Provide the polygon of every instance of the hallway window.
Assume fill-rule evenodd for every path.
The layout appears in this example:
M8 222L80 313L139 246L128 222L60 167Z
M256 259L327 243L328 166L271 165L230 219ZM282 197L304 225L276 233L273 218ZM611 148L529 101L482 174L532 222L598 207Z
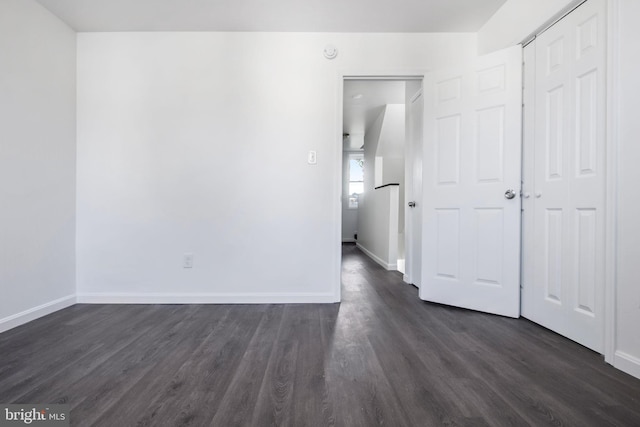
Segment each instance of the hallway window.
M349 196L349 209L358 209L358 203L359 195L363 193L364 189L364 178L363 167L364 159L361 154L351 154L349 160L349 188L348 192Z

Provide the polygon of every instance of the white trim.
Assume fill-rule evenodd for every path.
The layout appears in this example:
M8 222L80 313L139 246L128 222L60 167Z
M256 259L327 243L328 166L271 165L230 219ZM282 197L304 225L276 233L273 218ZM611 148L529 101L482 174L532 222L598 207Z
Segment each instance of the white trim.
M640 378L640 359L636 357L621 351L616 351L614 355L614 367L630 375Z
M337 90L336 97L338 104L336 109L335 132L337 144L335 148L336 150L336 158L334 162L334 182L335 202L333 214L334 228L334 244L332 244L334 252L333 260L334 294L334 302L341 302L341 290L342 249L341 247L342 233L343 193L343 155L343 108L344 86L344 76L340 73L338 73L336 86Z
M384 268L389 271L393 271L397 270L397 264L392 264L388 263L367 249L359 243L355 245L366 255L378 264L382 266Z
M619 107L618 103L620 90L619 83L619 39L620 35L619 20L619 0L608 0L607 20L607 99L606 103L607 149L606 203L605 220L605 250L606 256L605 265L604 326L604 351L605 361L618 367L615 361L616 345L616 327L617 259L618 181L619 137Z
M335 303L333 293L241 293L237 294L225 293L85 293L77 295L77 302L85 304L281 304L304 303Z
M401 272L405 271L406 264L406 260L404 259L398 258L397 262L397 266L396 270ZM404 272L403 275L404 277Z
M340 74L341 74L344 80L378 80L395 81L420 80L424 79L424 76L429 70L404 70L400 71L396 70L370 70L366 72L362 70L346 70L342 69Z
M569 4L556 15L532 33L523 39L521 43L524 48L539 36L548 30L557 23L575 10L588 0L575 0Z
M356 243L356 239L352 238L343 238L342 241L342 243Z
M13 315L0 319L0 333L4 332L42 317L76 304L76 295L70 295L65 297L34 307Z
M424 88L420 88L415 94L411 96L410 101L411 105L412 104L420 97L423 96L424 92Z

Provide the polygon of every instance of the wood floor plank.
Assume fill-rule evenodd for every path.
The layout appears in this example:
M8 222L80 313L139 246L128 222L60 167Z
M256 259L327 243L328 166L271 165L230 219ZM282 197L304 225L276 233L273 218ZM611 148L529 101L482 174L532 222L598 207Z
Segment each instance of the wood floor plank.
M407 348L401 340L381 334L369 337L383 373L391 385L403 409L409 419L409 425L418 425L423 422L429 425L443 425L450 424L455 418L470 418L477 415L476 410L464 411L468 406L463 402L458 402L458 398L448 386L447 380L443 380L440 375L434 375L422 362L416 353Z
M194 306L195 310L192 314L185 313L185 320L179 327L173 337L175 341L162 347L162 357L158 359L154 368L142 376L128 391L121 393L118 401L104 411L96 422L97 425L125 426L137 422L145 416L149 408L158 405L158 401L161 397L159 390L165 387L173 387L175 384L169 382L177 372L212 332L218 322L228 314L229 310L222 309L213 311L207 309L207 306ZM141 396L148 396L147 406L143 408L126 404L139 398Z
M605 364L601 356L527 320L505 318L420 301L415 287L403 283L399 273L386 271L361 253L354 245L343 245L342 304L235 305L77 305L0 334L0 403L69 403L72 426L124 427L133 426L427 426L640 426L640 381Z
M327 384L323 346L321 324L321 319L318 306L305 304L294 307L291 313L293 317L303 319L292 332L295 336L303 338L298 340L297 353L296 374L294 378L294 425L305 425L309 419L315 420L314 425L320 425L324 426L331 425L334 419L333 408L334 402L330 401Z
M113 340L115 344L116 349L121 341L126 343L130 339L135 339L138 327L149 331L153 325L145 325L145 321L152 317L152 310L142 310L134 311L129 307L124 307L119 320L127 323L130 327L120 333L114 333L111 322L89 322L85 325L62 328L58 331L49 335L55 336L55 340L43 342L39 339L37 345L25 345L25 351L14 354L9 363L13 363L10 376L1 379L3 386L0 390L0 401L24 402L34 397L33 394L44 388L47 389L50 382L64 375L64 371L77 368L79 363L85 363L88 357L92 366L101 360L94 360L94 354L103 351L107 353L103 355L102 359L109 358L114 347ZM65 384L69 384L69 378L65 378ZM34 365L40 369L34 370ZM84 375L86 371L79 374Z
M380 326L375 306L357 303L340 309L339 322L333 336L334 343L327 368L327 374L335 404L335 419L337 425L358 425L367 426L380 425L411 426L410 419L402 409L399 399L387 379L372 347L369 337ZM364 293L369 293L373 290L365 288L360 290Z
M54 402L69 404L73 413L79 418L91 425L107 410L115 404L121 396L155 366L156 361L161 357L163 345L171 339L183 318L185 311L175 306L155 306L154 321L146 324L139 328L126 344L118 348L105 362L98 365L57 395L51 395ZM185 307L186 311L190 311L189 307ZM160 312L161 318L157 319ZM45 396L49 393L45 390Z
M257 328L266 309L266 306L241 306L239 310L229 309L229 313L218 322L202 344L183 364L173 377L169 378L168 385L156 392L160 394L154 406L143 411L144 415L136 424L153 426L188 425L197 426L209 424L214 416L240 362Z
M265 374L263 378L256 405L253 411L251 425L267 425L271 426L288 425L293 425L294 380L298 358L298 342L290 331L294 326L291 317L291 307L287 307L284 312L274 345L272 349Z
M212 420L211 425L232 426L245 426L251 424L254 409L256 406L272 351L278 336L279 327L282 322L285 309L284 305L273 305L264 314L260 324L256 330L237 370L226 391L218 410Z

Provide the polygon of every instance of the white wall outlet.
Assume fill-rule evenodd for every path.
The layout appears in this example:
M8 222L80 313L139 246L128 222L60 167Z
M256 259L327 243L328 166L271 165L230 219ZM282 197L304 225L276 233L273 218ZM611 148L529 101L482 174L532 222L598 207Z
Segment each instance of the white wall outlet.
M183 258L183 268L193 268L194 256L194 254L192 253L184 253Z
M315 165L317 162L317 156L316 151L311 150L308 154L308 164Z

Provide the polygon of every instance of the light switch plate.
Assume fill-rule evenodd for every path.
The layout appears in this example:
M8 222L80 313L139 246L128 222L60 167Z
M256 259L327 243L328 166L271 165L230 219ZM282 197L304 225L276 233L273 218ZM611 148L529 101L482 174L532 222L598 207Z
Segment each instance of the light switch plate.
M184 253L183 258L183 268L193 268L194 256L194 254L192 253Z
M317 162L317 155L316 151L311 150L308 154L308 163L312 165L315 165Z

